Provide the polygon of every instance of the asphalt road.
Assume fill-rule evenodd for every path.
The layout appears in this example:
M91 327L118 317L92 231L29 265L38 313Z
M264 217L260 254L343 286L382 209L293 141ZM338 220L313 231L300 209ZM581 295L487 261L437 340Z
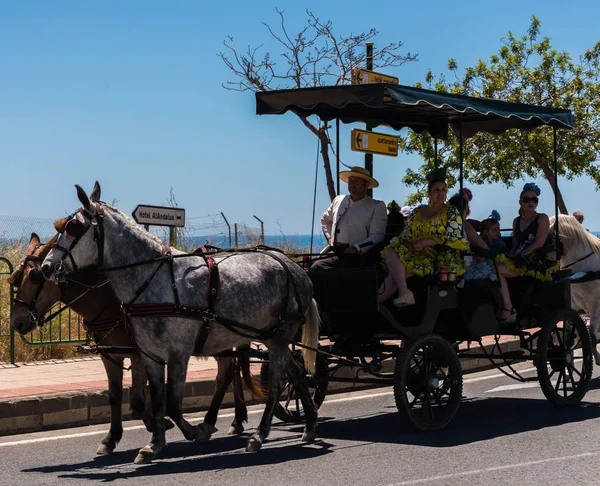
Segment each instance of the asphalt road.
M129 422L122 441L111 457L96 457L94 453L108 426L104 425L0 438L0 484L53 485L109 483L114 484L177 485L352 485L511 484L600 484L597 466L600 460L600 442L595 434L600 428L600 373L596 372L584 405L575 409L554 409L544 398L537 383L518 384L493 371L465 376L464 399L456 418L448 429L433 433L415 433L399 420L390 388L328 396L320 411L319 442L307 446L300 442L302 426L275 423L269 441L257 455L243 452L247 436L239 438L225 436L232 411L224 410L218 426L221 430L206 445L184 442L180 433L174 430L168 433L169 444L163 456L150 465L136 466L132 463L139 449L149 441L149 434L135 422ZM249 423L253 428L258 424L261 408L253 407ZM197 424L202 414L192 416Z

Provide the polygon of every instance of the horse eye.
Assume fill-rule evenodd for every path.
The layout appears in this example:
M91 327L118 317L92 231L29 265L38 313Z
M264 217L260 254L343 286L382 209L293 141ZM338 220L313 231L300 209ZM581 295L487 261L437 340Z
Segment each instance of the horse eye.
M76 238L80 237L83 233L84 229L84 224L80 221L76 219L72 219L67 222L65 229L66 233L70 236Z
M31 270L28 275L29 281L34 285L41 285L43 284L45 280L43 274L41 270L36 268Z

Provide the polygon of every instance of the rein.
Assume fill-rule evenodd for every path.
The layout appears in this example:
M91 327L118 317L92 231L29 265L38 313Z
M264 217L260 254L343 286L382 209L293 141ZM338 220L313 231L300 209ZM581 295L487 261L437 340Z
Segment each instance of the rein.
M596 252L592 251L591 252L575 261L561 268L565 269L569 268L574 265L594 255L595 253Z

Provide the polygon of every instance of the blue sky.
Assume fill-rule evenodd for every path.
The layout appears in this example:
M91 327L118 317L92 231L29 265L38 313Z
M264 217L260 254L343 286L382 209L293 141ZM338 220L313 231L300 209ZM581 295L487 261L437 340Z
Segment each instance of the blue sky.
M0 215L59 217L77 208L74 183L90 189L97 178L103 187L103 198L129 214L137 204L166 205L171 187L188 219L223 212L230 221L256 226L255 214L265 222L265 233L310 234L316 147L316 139L294 115L256 117L253 93L228 92L220 85L232 77L217 54L223 50L223 39L232 34L238 46L263 44L276 60L280 53L261 22L278 25L277 8L285 10L290 32L296 33L306 21L306 7L324 20L331 19L338 36L377 28L376 46L399 40L404 43L403 50L418 54L420 61L387 71L409 85L421 80L428 69L444 72L447 58L453 57L464 67L497 51L506 32L524 33L533 14L542 20L542 33L553 38L554 47L578 56L600 39L597 20L600 16L600 3L581 0L574 9L559 1L371 2L357 1L259 2L141 1L12 1L0 2L0 156L3 184L0 193ZM407 167L419 167L417 155L395 157L375 156L374 171L382 186L374 192L377 199L402 201L410 191L400 181ZM508 225L516 213L519 188L472 187L474 217L486 217L495 207ZM561 181L569 211L584 210L587 228L600 229L600 214L594 212L600 196L590 180ZM352 126L342 124L341 159L346 165L363 165L363 155L350 151L348 135ZM329 203L321 170L317 201L317 219ZM550 187L542 181L541 211L553 212Z

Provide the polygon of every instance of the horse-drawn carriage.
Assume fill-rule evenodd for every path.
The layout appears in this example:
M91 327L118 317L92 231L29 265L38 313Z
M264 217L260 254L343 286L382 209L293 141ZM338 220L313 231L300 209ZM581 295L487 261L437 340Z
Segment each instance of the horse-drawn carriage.
M251 437L246 450L257 451L267 436L273 414L284 420L307 419L303 440L314 440L317 418L316 407L324 401L329 381L351 381L393 385L398 410L419 430L433 430L447 426L455 415L462 397L462 373L459 359L466 353L461 343L481 342L483 336L518 336L522 350L503 354L498 340L493 352L480 351L483 356L502 361L517 379L525 380L511 364L516 359L534 360L543 392L555 406L578 405L585 395L592 375L592 344L586 325L571 307L569 271L546 283L529 278L512 278L510 290L518 315L515 323L500 323L495 316L492 289L496 283L488 281L441 281L435 276L410 281L417 305L400 309L377 302L380 272L377 268L338 269L310 274L280 253L262 248L241 251L185 253L174 251L140 229L116 209L102 203L98 184L89 196L78 186L78 195L83 206L58 226L59 236L43 257L34 254L21 270L33 283L32 272L41 272L54 283L82 284L74 278L84 268L104 274L121 303L120 325L124 326L148 374L152 401L152 416L147 425L153 433L151 443L141 449L136 462L149 462L165 447L165 413L172 419L188 439L210 436L217 416L214 409L209 422L209 430L191 427L180 412L187 362L192 354L227 356L234 347L248 355L248 343L258 339L266 344L269 352L249 351L264 362L261 377L268 392L265 412L256 433ZM258 114L280 114L290 110L302 116L317 115L324 119L429 131L436 137L444 137L451 125L463 139L480 131L497 132L512 128L530 129L543 125L567 129L574 125L569 111L443 94L419 89L381 84L278 91L257 94ZM41 287L22 303L35 313ZM318 345L318 311L312 295L319 305L324 324L319 335L330 343ZM225 391L221 384L217 386L216 410ZM119 352L118 348L97 346L98 352ZM290 354L290 342L303 353ZM311 372L307 377L299 362L303 361ZM343 369L353 369L353 376L343 375ZM168 381L165 388L165 364L168 369ZM297 335L303 323L301 340Z
M395 400L399 411L419 430L430 430L445 427L452 419L458 409L462 394L461 357L488 358L510 376L521 381L526 380L510 364L516 359L534 361L541 388L549 401L558 406L578 405L586 393L592 374L592 347L589 333L580 315L571 308L570 270L559 272L551 282L542 282L531 277L509 278L511 299L517 310L516 321L509 323L497 321L492 289L501 285L497 280L440 280L437 275L427 278L414 277L408 281L416 299L416 305L402 308L377 302L381 275L377 268L339 269L311 273L316 299L324 316L324 335L334 343L320 348L323 355L315 377L315 398L320 401L325 397L322 382L350 379L334 375L337 368L347 366L358 371L352 379L357 382L393 384ZM282 114L290 110L300 116L318 115L323 121L363 122L371 126L386 125L396 129L409 128L420 132L427 129L434 137L446 137L449 126L454 129L460 141L460 189L463 175L462 140L481 131L500 132L510 129L531 129L545 125L552 126L556 138L556 129L573 127L573 120L570 111L447 94L396 85L377 84L277 91L257 94L257 113L262 114ZM490 353L483 345L478 353L459 344L481 343L484 336L496 336L495 345ZM511 336L519 338L520 351L503 352L499 336ZM299 417L298 402L288 398L283 405L289 409L288 419ZM396 361L387 373L382 371L382 364L388 358ZM401 340L401 344L389 344L389 340Z

